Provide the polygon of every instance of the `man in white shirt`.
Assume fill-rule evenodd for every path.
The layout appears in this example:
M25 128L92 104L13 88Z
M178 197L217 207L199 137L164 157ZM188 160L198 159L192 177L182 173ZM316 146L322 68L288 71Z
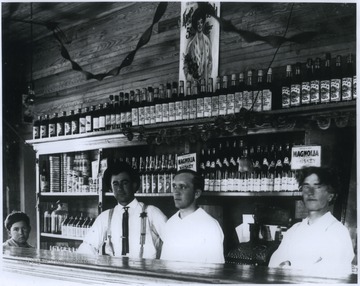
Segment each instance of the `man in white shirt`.
M125 256L135 258L159 258L162 244L161 238L164 225L168 219L158 208L150 205L145 208L143 203L137 201L134 195L139 186L140 182L139 174L134 170L126 162L116 162L110 166L105 172L104 177L105 182L110 182L114 196L118 202L117 206L113 209L104 211L99 215L78 249L78 253L97 254L105 254L113 256ZM126 215L126 230L124 225ZM141 235L145 231L145 236Z
M224 237L223 232L217 220L212 217L203 210L197 206L197 200L201 195L204 185L204 179L197 173L191 170L180 170L175 175L173 185L173 194L175 205L179 210L166 223L163 235L163 245L161 259L179 261L209 263L224 263L223 244Z
M336 176L332 175L327 169L311 167L303 170L298 183L301 187L303 199L305 206L308 211L308 215L303 221L296 224L287 231L279 247L273 254L269 263L269 267L285 267L335 275L337 273L351 272L351 263L354 257L354 253L351 239L347 228L338 221L329 211L329 205L333 203L336 197Z

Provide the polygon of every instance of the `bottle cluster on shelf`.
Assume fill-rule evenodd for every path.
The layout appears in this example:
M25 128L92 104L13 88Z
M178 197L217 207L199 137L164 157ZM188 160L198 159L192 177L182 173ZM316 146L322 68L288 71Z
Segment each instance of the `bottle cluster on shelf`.
M97 177L92 177L91 172L91 160L89 152L78 152L74 153L65 153L58 155L51 155L46 159L42 161L42 165L40 173L40 193L51 192L59 192L92 193L98 193L99 187Z
M310 57L305 65L306 71L301 71L305 67L300 63L286 66L286 73L281 82L281 91L277 89L279 82L274 82L272 67L267 70L250 70L229 76L217 77L214 90L213 77L207 80L195 81L183 81L161 84L157 87L150 87L122 92L117 95L109 95L111 101L88 107L75 109L69 112L63 111L59 113L40 115L35 121L33 127L33 139L64 136L110 130L121 130L127 127L202 118L214 117L240 113L241 108L258 112L304 105L354 100L356 96L356 74L351 53L347 58L347 64L342 66L342 55L336 55L335 65L331 65L331 57L328 52L323 65L319 57L313 61ZM273 100L276 93L281 93L281 104Z
M67 211L61 210L60 212L58 208L52 211L50 207L49 209L44 212L43 217L44 221L43 228L43 232L46 233L59 234L63 236L75 238L79 237L84 237L87 233L90 227L91 227L95 220L94 218L84 217L82 213L80 216L69 216Z
M201 150L200 169L205 179L205 191L214 192L275 192L286 191L291 192L299 190L295 175L295 171L291 170L291 143L279 144L249 146L242 140L234 140L231 142L228 140L224 142L220 141L218 144L206 149Z
M172 187L173 177L177 169L177 154L162 154L160 155L154 155L134 157L130 158L128 157L119 159L128 163L134 169L138 171L140 176L140 185L137 193L172 193Z
M330 53L326 53L325 59L322 64L321 58L317 57L314 62L310 57L305 64L305 72L302 71L302 64L298 62L294 65L286 65L286 75L282 83L281 92L282 101L281 108L286 108L302 106L306 106L310 104L321 104L333 102L348 101L356 99L356 71L354 67L353 59L351 54L347 55L346 65L342 65L342 56L338 55L333 60L335 64L331 65L332 60Z

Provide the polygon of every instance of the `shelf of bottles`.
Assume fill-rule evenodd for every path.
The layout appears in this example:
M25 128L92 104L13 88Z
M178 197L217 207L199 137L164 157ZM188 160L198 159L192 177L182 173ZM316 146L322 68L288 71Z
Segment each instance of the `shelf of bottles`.
M99 193L99 187L98 178L92 176L92 162L97 162L98 151L89 151L87 152L77 152L51 155L47 156L42 156L41 160L40 179L40 192L41 196L97 196Z
M41 115L35 120L33 127L33 143L46 138L81 138L85 136L93 136L97 134L105 134L124 133L131 142L133 134L126 131L130 128L134 130L141 126L160 126L168 123L183 122L187 124L191 122L208 122L212 119L223 116L240 114L243 110L268 113L277 110L287 112L291 109L305 110L298 107L308 108L312 105L321 110L321 105L335 105L341 102L349 102L356 99L356 73L352 54L345 56L337 55L333 60L327 52L325 60L309 58L306 63L298 63L286 66L286 72L281 79L274 81L272 69L243 72L216 78L215 91L213 89L213 79L209 79L207 87L204 80L197 82L183 81L164 84L158 86L132 90L125 92L121 91L118 95L109 95L110 101L100 104L58 113ZM343 63L345 57L347 64ZM281 99L278 103L277 99Z

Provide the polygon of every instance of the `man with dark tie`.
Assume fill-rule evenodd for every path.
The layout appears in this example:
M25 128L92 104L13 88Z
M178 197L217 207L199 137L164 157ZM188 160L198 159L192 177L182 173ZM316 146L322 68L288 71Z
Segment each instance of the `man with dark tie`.
M113 256L125 256L135 258L159 258L162 244L161 238L162 234L162 230L168 218L157 208L151 205L147 206L137 200L134 195L138 188L140 183L139 173L126 163L117 161L108 167L104 174L105 183L110 186L118 203L114 208L103 212L99 215L78 249L79 253L105 254Z

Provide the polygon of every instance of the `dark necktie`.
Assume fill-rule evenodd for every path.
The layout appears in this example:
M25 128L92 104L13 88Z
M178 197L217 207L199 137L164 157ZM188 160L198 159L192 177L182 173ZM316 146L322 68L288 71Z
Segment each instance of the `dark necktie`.
M129 253L129 228L128 224L129 218L128 208L130 207L124 207L124 210L122 222L122 255L127 255L125 254Z

